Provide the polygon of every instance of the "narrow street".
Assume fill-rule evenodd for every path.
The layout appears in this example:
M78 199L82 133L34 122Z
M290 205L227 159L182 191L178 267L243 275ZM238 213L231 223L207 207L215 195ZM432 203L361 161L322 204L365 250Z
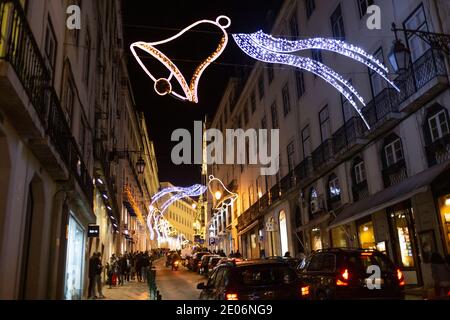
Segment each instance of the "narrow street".
M171 271L171 268L165 267L165 260L163 259L155 263L156 273L156 277L157 287L160 292L163 300L197 300L201 292L196 288L198 283L202 282L206 282L206 277L202 276L190 271L181 265L178 271Z

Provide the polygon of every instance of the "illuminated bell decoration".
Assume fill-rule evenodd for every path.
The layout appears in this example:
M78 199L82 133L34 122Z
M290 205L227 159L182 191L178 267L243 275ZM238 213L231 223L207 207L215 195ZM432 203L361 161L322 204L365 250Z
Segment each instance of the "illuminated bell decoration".
M217 178L210 174L209 179L208 188L210 192L215 198L218 202L218 203L215 208L217 210L221 212L225 212L237 199L239 195L227 189L221 180ZM213 192L211 184L216 181L225 192L222 192L218 190L214 192Z
M209 20L201 20L194 23L184 29L175 35L167 39L156 42L136 42L130 45L130 49L139 64L147 74L154 81L154 89L158 95L163 96L168 94L183 101L198 103L198 84L203 73L210 64L219 58L225 49L228 43L228 35L226 30L231 24L231 18L221 15L215 21ZM163 53L155 47L167 43L178 38L188 31L201 24L211 24L218 27L223 34L215 51L211 54L203 61L198 65L192 77L188 83L186 79L174 62ZM150 72L136 52L136 47L149 54L163 64L168 69L170 73L167 78L157 78ZM179 93L174 90L171 81L173 77L177 80L184 93Z
M315 74L323 79L341 93L353 106L364 122L368 129L371 129L361 110L353 99L353 96L357 98L364 107L365 101L352 85L340 75L330 68L322 63L309 58L303 57L293 54L300 51L313 49L331 51L350 58L365 65L379 75L398 91L401 91L398 88L387 76L388 69L379 61L374 57L370 55L360 48L342 41L338 40L322 38L316 38L294 41L283 39L273 37L261 31L251 34L233 34L233 38L242 51L251 57L262 62L287 65L300 68Z

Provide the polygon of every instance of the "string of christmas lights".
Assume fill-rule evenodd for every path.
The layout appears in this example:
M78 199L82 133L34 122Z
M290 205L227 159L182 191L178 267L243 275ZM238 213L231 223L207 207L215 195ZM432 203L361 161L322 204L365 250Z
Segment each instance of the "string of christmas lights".
M162 96L169 94L183 101L189 101L194 103L198 103L198 84L203 73L210 64L219 58L225 49L228 43L228 35L226 30L231 24L230 18L226 16L219 16L215 21L209 20L201 20L194 23L179 32L175 35L167 39L160 41L148 43L142 41L131 44L130 49L136 60L150 78L153 80L156 93ZM200 24L211 24L217 26L221 31L223 35L215 51L206 58L196 69L188 85L186 79L173 61L155 47L162 44L165 44L178 38L188 31ZM156 78L148 69L144 64L139 56L136 52L136 47L146 52L163 64L170 72L168 78ZM184 94L175 92L170 81L173 77L177 80L182 89Z
M353 99L354 95L365 106L365 101L352 85L340 75L323 63L307 58L287 53L292 53L308 49L326 50L335 52L348 57L356 61L361 62L373 70L390 83L395 88L399 91L398 87L391 81L387 77L386 73L388 69L372 56L368 54L362 49L338 40L319 38L295 41L283 39L277 39L260 31L252 34L233 34L233 38L242 51L251 57L262 62L283 64L300 68L315 74L323 79L331 85L343 95L351 104L362 119L369 130L371 129L361 110Z

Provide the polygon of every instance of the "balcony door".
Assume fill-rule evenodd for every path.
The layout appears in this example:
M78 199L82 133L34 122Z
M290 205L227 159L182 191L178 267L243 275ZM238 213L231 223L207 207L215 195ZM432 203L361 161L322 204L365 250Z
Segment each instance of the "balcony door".
M423 31L427 32L429 31L425 13L423 4L421 4L411 15L404 23L404 29ZM430 49L430 46L417 35L408 35L407 38L408 45L411 52L411 57L413 63L420 58L424 53Z

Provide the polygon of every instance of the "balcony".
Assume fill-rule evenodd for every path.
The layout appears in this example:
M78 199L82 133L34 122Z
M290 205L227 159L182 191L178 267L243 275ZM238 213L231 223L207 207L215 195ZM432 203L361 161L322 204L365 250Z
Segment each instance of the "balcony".
M362 112L369 125L372 129L366 133L370 136L376 135L387 131L400 121L401 117L398 108L399 93L395 89L387 88L382 91L362 109Z
M409 70L397 78L396 81L401 91L398 95L399 112L413 112L421 107L432 99L449 85L447 75L445 60L444 56L439 51L432 49L430 49L414 62Z
M0 0L0 105L5 112L20 136L27 140L30 148L43 166L55 180L71 181L71 176L78 182L80 192L84 194L91 208L93 204L93 189L92 180L86 167L81 153L70 129L56 93L50 82L51 77L28 23L24 12L18 0Z
M406 163L405 160L401 160L396 163L384 169L383 168L382 174L384 182L385 188L395 185L405 180L407 177Z
M450 160L450 134L447 135L433 142L433 143L426 147L426 153L429 167L439 164L443 163L448 160Z
M368 184L367 180L364 181L358 184L353 185L352 190L353 197L353 201L356 202L368 197L369 195Z
M347 153L352 152L362 147L367 143L367 139L364 139L364 133L367 132L367 129L360 117L354 117L349 120L339 129L336 132L333 136L333 150L335 150L337 157L346 155Z
M314 169L317 171L324 170L331 164L334 159L333 157L334 153L333 146L333 141L332 139L328 139L320 145L317 149L313 151L312 156L312 160Z
M312 158L310 157L306 157L294 170L294 172L296 176L297 182L299 184L303 184L309 178L311 178L313 170L312 162Z

